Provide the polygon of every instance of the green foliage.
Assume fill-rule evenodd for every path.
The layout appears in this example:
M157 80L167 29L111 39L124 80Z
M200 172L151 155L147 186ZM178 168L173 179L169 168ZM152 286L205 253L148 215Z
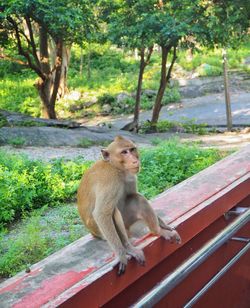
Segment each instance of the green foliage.
M24 1L14 0L10 1L6 0L2 0L1 15L0 26L3 32L9 35L6 39L11 39L11 32L15 29L10 21L11 20L17 20L21 17L30 18L31 22L36 22L39 26L44 27L46 24L46 29L56 43L59 39L69 42L82 42L82 39L88 35L92 30L95 23L94 21L93 8L90 3L82 0L78 1L71 0L70 2L65 0L58 1L54 0L44 0Z
M8 122L6 118L0 114L0 128L6 126L8 126Z
M86 73L86 62L84 65L84 75L80 76L76 70L79 60L77 49L71 52L75 53L74 57L71 61L71 67L69 70L69 76L68 85L71 90L75 89L87 97L83 100L87 102L94 98L101 99L102 104L108 101L113 101L117 94L123 92L133 93L135 91L137 82L137 75L135 71L137 68L134 58L129 54L117 49L109 51L105 49L103 57L101 51L92 61L91 78L88 79ZM22 112L39 118L41 110L41 104L37 95L36 90L33 85L35 81L35 74L29 72L25 69L22 74L6 75L2 80L0 77L0 109ZM178 59L180 65L183 69L197 72L204 62L212 66L220 73L222 67L221 58L221 49L210 51L204 47L200 52L194 52L193 58L190 62L186 60L187 55L185 51L180 52ZM160 58L158 54L153 54L152 61L146 69L144 76L144 89L148 89L157 90L158 86L159 74L160 67L159 66ZM229 68L241 70L246 68L247 66L243 64L245 59L249 53L250 43L247 42L240 45L238 50L228 49ZM163 100L164 105L170 102L179 100L179 93L178 88L174 88L168 89L167 87ZM73 115L66 112L70 105L75 103L61 100L57 104L57 112L62 117ZM148 110L152 109L154 98L150 99L142 95L141 102L141 109ZM123 59L124 64L113 67L112 62L112 55L118 54L117 58ZM103 69L99 69L96 63L98 57L98 63ZM122 73L123 66L127 67L126 72ZM208 76L211 72L202 72ZM108 59L108 65L104 62ZM121 110L122 114L125 111Z
M51 206L55 205L63 201L68 200L73 197L76 191L79 180L81 177L83 172L90 166L90 162L78 161L80 160L65 162L62 160L56 160L50 163L46 163L39 161L31 161L22 156L8 155L1 151L0 156L0 192L1 196L0 205L0 228L33 209L42 207L47 204Z
M159 145L152 149L145 149L141 151L141 156L142 168L138 177L139 183L139 191L148 198L151 198L162 192L166 189L180 182L207 167L223 157L221 155L217 150L207 150L201 149L196 146L187 144L182 144L174 139L166 142L157 141Z
M28 127L41 127L46 126L46 123L34 121L35 120L22 120L24 121L19 121L15 123L15 126Z
M106 93L105 93L98 98L98 102L100 105L104 105L107 104L112 105L115 101L115 97L113 95Z
M206 130L207 125L208 124L204 123L197 124L195 119L193 119L183 118L184 122L178 124L182 127L183 127L186 133L192 133L196 134L203 135L207 133L207 128Z
M79 147L87 148L92 146L96 143L94 141L87 138L82 138L78 144Z
M167 105L167 104L180 101L181 97L180 93L177 87L168 87L165 91L164 96L162 101L162 105Z
M154 104L153 100L148 98L147 96L143 95L142 94L141 99L140 106L142 110L150 110L152 109Z
M113 112L116 114L129 114L133 113L135 104L135 99L131 97L129 97L121 103L119 104L113 104Z
M35 80L35 75L32 73L23 70L22 74L5 75L5 76L0 82L0 109L2 109L17 112L22 112L39 118L41 110L40 109L41 105L35 89L33 85Z
M206 47L202 47L198 50L194 50L192 54L192 59L188 58L190 51L179 51L179 56L177 62L182 68L188 71L193 71L197 72L201 76L209 76L220 75L222 72L222 51L219 47L212 50L210 50ZM249 53L250 44L249 40L241 43L237 48L238 49L232 48L227 48L228 61L228 65L229 69L235 69L240 70L246 68L246 65L244 65L244 59L248 57Z
M153 131L159 132L160 133L172 131L177 131L196 134L203 135L207 133L207 128L206 130L207 125L208 124L204 123L197 124L195 119L193 119L183 118L183 122L164 120L160 120L154 125L152 125L150 121L146 121L141 124L140 128L140 132L143 133L149 133Z
M8 145L9 144L15 147L21 147L25 145L25 140L26 142L25 138L20 137L16 137L11 139L8 141Z
M14 63L6 60L6 61L0 59L0 78L3 78L7 75L12 74L21 73L23 69L23 66L17 63Z

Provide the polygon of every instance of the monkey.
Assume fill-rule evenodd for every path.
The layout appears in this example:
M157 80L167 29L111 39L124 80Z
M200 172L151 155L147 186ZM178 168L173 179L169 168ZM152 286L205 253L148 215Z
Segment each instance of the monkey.
M129 229L136 221L143 220L153 234L161 236L172 242L181 243L181 239L178 233L164 222L161 218L156 215L148 200L137 191L137 180L136 175L140 169L140 163L138 151L136 145L131 141L121 136L116 136L113 142L109 144L106 148L101 150L103 160L98 161L86 171L81 180L77 194L77 203L80 216L82 220L93 236L106 240L119 259L118 275L124 274L126 267L128 258L134 257L140 265L145 265L145 257L142 249L137 248L132 245L129 240Z

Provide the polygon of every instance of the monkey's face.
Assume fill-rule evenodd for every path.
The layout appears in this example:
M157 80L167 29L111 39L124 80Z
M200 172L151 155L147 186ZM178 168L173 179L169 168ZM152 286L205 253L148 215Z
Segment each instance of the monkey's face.
M121 170L134 174L138 173L140 169L140 164L139 155L136 147L134 143L131 141L122 137L119 136L115 138L115 139L106 149L102 150L102 153L104 160L109 162L115 167Z
M138 152L136 147L134 145L133 147L125 148L121 149L120 154L120 158L119 160L121 165L123 166L124 170L129 172L130 173L135 174L139 172L140 168L140 162Z

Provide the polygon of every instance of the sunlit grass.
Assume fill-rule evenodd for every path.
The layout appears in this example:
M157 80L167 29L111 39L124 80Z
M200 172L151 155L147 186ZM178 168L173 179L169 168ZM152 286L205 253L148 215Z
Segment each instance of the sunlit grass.
M29 71L28 71L21 74L5 75L0 82L0 109L3 109L11 111L20 112L26 113L35 116L40 116L40 102L37 91L34 86L35 78L36 80L36 75Z

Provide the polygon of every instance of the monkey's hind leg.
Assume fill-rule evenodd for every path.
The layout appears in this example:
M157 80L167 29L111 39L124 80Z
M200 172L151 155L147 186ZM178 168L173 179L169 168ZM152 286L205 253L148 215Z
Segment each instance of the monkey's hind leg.
M148 226L150 230L153 234L161 235L162 236L167 240L178 243L179 244L181 243L181 239L177 231L176 231L165 223L160 217L158 217L149 203L147 199L140 195L137 196L139 202L140 214Z

